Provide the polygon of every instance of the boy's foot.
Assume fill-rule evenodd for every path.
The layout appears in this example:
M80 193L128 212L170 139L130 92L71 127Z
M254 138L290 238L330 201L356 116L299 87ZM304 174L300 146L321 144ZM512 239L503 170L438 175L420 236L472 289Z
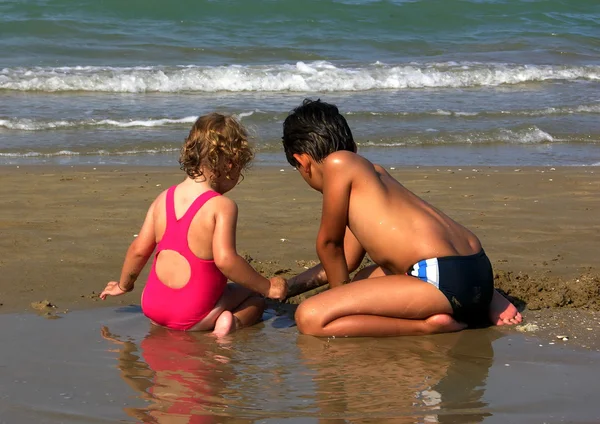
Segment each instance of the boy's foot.
M432 331L432 333L442 333L455 332L460 331L467 328L467 324L461 323L457 321L451 316L447 314L438 314L432 316L425 320L426 324Z
M233 332L237 329L237 323L235 318L230 311L225 311L220 314L215 323L215 326L212 334L218 337L222 337Z
M494 290L493 297L490 306L489 317L492 324L500 326L503 325L513 325L521 323L522 317L516 307L506 298L496 290Z

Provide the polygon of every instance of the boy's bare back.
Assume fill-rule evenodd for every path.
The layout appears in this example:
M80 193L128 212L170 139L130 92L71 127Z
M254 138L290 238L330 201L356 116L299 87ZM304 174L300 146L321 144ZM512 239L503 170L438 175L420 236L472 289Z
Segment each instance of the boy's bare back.
M347 225L374 262L395 274L403 274L415 263L422 259L449 256L467 256L481 251L481 244L474 234L417 196L398 182L381 167L352 152L346 151L338 151L330 155L324 163L323 178L324 205L340 208L347 202ZM324 214L333 212L324 206ZM328 231L322 227L321 231Z

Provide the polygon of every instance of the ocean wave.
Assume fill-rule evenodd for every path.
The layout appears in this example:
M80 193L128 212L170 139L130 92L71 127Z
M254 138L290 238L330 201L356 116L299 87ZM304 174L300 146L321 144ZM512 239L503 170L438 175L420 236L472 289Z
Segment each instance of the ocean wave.
M383 140L358 142L358 146L375 148L386 147L394 147L428 145L492 144L496 143L505 144L536 144L549 143L563 141L574 141L576 140L557 139L550 134L535 126L526 128L516 129L501 128L488 131L456 133L432 131L425 132L417 135L411 135L403 136L390 140Z
M134 118L118 120L108 119L64 120L50 120L23 118L0 118L0 129L27 131L34 131L97 127L117 128L156 127L186 125L196 121L197 116L187 116L179 118ZM504 117L508 116L525 117L540 117L554 115L585 114L600 114L600 103L588 105L553 107L542 109L486 111L473 112L444 110L440 109L420 112L373 112L351 111L344 114L358 120L359 118L375 116L385 119L398 119L399 117L409 119L419 119L438 116L445 116L465 119L483 117ZM274 119L282 117L282 113L261 111L257 109L232 114L241 121L256 115L264 119Z
M576 134L556 136L535 126L516 128L502 128L483 131L448 132L434 130L411 134L401 134L387 138L356 140L360 148L376 149L426 146L431 147L439 146L482 145L539 145L556 143L569 144L600 144L600 138L590 138L585 134ZM0 151L0 157L11 158L47 158L65 156L137 156L161 154L175 154L180 151L181 142L149 142L144 144L128 145L117 144L100 148L96 146L79 146L75 148L67 149L56 146L56 151L51 151L50 148L38 151L23 148ZM269 139L254 143L254 148L257 153L275 153L282 154L280 140Z
M79 151L63 150L51 152L28 151L26 152L0 152L0 157L13 158L59 157L64 156L119 156L142 155L148 155L178 152L180 148L171 148L166 147L162 148L136 149L117 151L110 151L101 149L92 151Z
M171 118L147 119L141 118L125 120L100 119L78 120L59 120L53 121L24 118L18 118L0 119L0 127L11 130L30 131L34 131L75 128L98 127L132 128L139 127L160 127L173 125L194 123L199 116L188 116L181 118ZM252 116L256 111L250 111L233 114L240 120Z
M357 67L340 67L324 61L266 66L196 66L96 67L92 66L60 67L6 68L0 70L0 90L56 92L74 91L134 93L157 92L321 92L362 91L384 89L427 88L451 88L508 85L553 80L571 81L578 80L600 80L600 66L536 65L526 65L491 63L447 63L390 65L378 63Z
M100 126L125 128L138 127L158 127L167 125L193 123L198 117L191 116L178 119L163 118L161 119L156 119L114 120L109 119L93 120L67 120L47 121L24 118L0 119L0 128L25 131L36 131L54 129L79 128L84 127L96 127Z
M347 112L346 115L359 117L364 116L374 116L394 118L402 117L415 118L434 116L444 116L464 118L481 117L496 117L505 116L528 117L539 117L553 115L586 114L600 114L600 103L593 103L593 104L570 106L550 107L542 109L508 110L486 111L457 111L440 109L420 112L377 112L355 111Z

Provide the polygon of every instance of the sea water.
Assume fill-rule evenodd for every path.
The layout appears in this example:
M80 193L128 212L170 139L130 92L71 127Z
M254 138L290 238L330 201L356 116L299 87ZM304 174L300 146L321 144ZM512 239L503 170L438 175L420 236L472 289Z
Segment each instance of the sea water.
M323 339L299 334L290 317L267 310L263 322L218 341L209 334L174 332L152 326L136 306L121 308L106 308L58 314L60 319L47 320L33 314L4 314L1 325L3 337L12 342L3 344L0 359L0 423L103 423L126 422L163 423L293 423L297 424L336 423L525 423L591 423L600 420L597 398L598 352L578 349L564 342L556 343L540 340L533 334L498 328L471 330L445 335L393 338Z
M593 0L508 1L504 0L426 0L366 1L336 0L177 1L7 0L0 2L0 164L94 164L177 165L178 151L195 118L215 110L236 115L251 130L259 164L285 164L281 145L282 121L306 97L336 103L349 122L361 152L376 161L391 165L600 165L600 2Z

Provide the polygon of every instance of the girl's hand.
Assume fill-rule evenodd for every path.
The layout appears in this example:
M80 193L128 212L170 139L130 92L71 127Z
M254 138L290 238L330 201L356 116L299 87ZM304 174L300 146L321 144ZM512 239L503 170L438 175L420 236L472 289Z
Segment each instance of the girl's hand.
M270 285L269 292L267 296L269 298L282 301L286 298L288 289L288 285L285 279L281 277L273 277L269 279Z
M126 293L128 292L124 290L119 287L119 283L115 281L113 281L108 283L106 287L99 296L103 301L108 296L106 295L114 296L118 296Z

